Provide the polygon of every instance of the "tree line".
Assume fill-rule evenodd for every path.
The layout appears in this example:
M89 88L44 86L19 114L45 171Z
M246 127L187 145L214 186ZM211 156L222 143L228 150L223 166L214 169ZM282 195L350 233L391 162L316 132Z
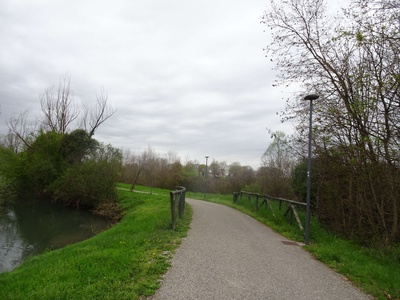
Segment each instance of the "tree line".
M121 182L131 184L131 189L134 189L137 184L152 187L158 187L168 189L175 189L176 186L183 186L190 191L200 193L208 193L231 194L242 190L284 197L294 197L291 181L291 171L295 163L290 156L281 157L285 146L282 140L276 139L262 156L260 169L254 170L251 166L241 165L239 161L228 164L224 161L218 161L211 158L211 163L207 165L196 160L189 160L183 163L177 154L171 152L166 155L162 155L156 152L153 148L149 147L139 153L133 153L128 150L123 152L123 163L121 175ZM286 135L282 132L276 133L286 141ZM286 171L282 170L286 167Z
M262 21L270 30L273 40L266 48L266 53L276 64L279 74L275 85L300 84L301 92L289 101L282 115L285 120L292 119L297 125L296 132L290 142L291 148L301 157L305 157L310 102L302 101L306 94L317 94L321 97L314 102L313 143L313 212L327 226L339 234L359 240L365 243L391 244L400 242L399 210L400 206L400 151L400 63L400 0L361 0L353 1L333 15L324 0L295 0L279 1L271 0Z
M134 189L136 184L171 189L175 189L176 186L184 186L187 190L195 192L204 193L202 192L228 194L255 183L256 172L249 166L241 166L241 163L236 162L229 165L225 162L219 162L214 160L208 165L194 161L189 161L182 163L180 158L175 153L171 152L166 155L160 155L153 148L149 147L140 153L132 153L126 150L123 154L124 159L121 178L122 182L131 184L131 189Z

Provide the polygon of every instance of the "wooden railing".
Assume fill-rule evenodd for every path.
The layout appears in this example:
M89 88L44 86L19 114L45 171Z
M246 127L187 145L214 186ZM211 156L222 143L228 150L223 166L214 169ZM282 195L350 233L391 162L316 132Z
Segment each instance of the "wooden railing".
M257 193L252 193L244 191L233 193L233 202L236 203L238 202L239 198L242 199L244 195L248 200L252 202L255 207L255 210L258 211L264 204L269 207L273 214L275 213L270 201L279 201L279 210L283 209L282 208L282 203L288 204L287 210L284 215L285 217L289 214L291 224L294 216L297 222L300 229L304 230L303 226L296 210L296 206L306 207L306 203L282 198L274 197L267 195L261 195Z
M186 189L183 187L178 186L175 191L171 191L170 194L171 215L172 223L172 229L175 230L177 217L182 218L183 216L184 211L185 207L185 195Z

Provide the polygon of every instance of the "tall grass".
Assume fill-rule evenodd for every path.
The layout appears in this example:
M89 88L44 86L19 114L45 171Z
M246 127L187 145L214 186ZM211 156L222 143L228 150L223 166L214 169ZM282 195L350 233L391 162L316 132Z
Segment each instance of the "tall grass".
M85 241L75 244L28 259L19 267L13 271L0 275L0 299L136 299L153 294L159 285L161 275L166 272L175 248L179 245L182 237L186 235L191 218L191 209L187 206L184 218L178 221L175 232L171 230L171 221L169 199L166 195L150 194L134 193L119 189L119 201L124 210L124 216L121 222L109 229Z
M390 248L376 249L366 248L353 241L346 240L324 229L315 218L311 218L311 236L310 245L304 247L318 259L345 276L354 283L361 289L378 299L382 300L395 299L400 300L400 245ZM264 206L257 210L253 202L244 197L235 204L233 202L233 195L228 195L206 194L205 200L229 206L239 210L253 217L272 228L277 232L290 239L300 242L304 241L304 233L298 226L294 218L292 224L289 223L290 219L283 216L287 207L283 206L281 211L277 202L272 201L272 210L268 207ZM204 199L204 194L187 192L187 198ZM305 214L304 210L300 209L298 211L300 218L304 225Z

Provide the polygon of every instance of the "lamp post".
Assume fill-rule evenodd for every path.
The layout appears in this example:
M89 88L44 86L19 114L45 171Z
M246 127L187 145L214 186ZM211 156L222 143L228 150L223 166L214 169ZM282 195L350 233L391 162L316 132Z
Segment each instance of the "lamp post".
M305 244L308 245L309 244L310 236L310 210L311 202L310 198L311 190L311 157L312 153L311 153L312 131L312 120L313 104L313 100L319 99L319 95L313 94L311 94L304 97L304 100L309 100L310 102L310 108L309 125L308 148L308 152L307 175L307 186L306 213L305 240Z
M209 156L205 156L206 161L205 176L205 185L204 196L204 200L206 197L207 187L207 183L208 167L208 160Z

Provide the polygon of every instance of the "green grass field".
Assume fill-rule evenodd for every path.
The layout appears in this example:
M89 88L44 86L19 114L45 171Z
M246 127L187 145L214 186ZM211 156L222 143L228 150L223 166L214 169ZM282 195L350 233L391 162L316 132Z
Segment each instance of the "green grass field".
M0 299L141 299L154 293L159 286L161 275L165 273L170 264L170 260L176 248L186 234L191 221L191 209L187 204L184 218L178 222L176 231L170 230L171 220L169 202L169 191L165 190L138 186L134 189L143 193L129 193L130 185L119 184L119 201L124 210L124 217L120 223L90 239L67 247L30 258L15 270L0 275ZM400 247L385 249L368 249L346 240L340 238L325 230L313 218L311 229L311 244L305 248L320 260L344 275L361 288L379 300L400 299ZM295 222L289 224L287 217L283 217L286 208L279 211L277 204L273 204L273 210L264 206L256 212L253 202L241 199L237 204L233 204L233 195L206 195L206 200L230 206L252 216L292 240L303 241L303 233ZM203 199L205 194L187 192L186 198ZM300 218L304 221L304 213L299 209Z
M170 264L170 260L176 247L180 244L182 237L186 235L191 219L191 211L188 205L184 218L178 221L175 232L171 230L171 221L168 191L163 195L134 193L123 190L119 190L120 203L124 210L124 217L122 221L110 229L82 242L68 246L64 248L33 257L27 260L19 267L11 272L0 274L0 299L136 299L153 294L159 286L161 275L165 273Z

